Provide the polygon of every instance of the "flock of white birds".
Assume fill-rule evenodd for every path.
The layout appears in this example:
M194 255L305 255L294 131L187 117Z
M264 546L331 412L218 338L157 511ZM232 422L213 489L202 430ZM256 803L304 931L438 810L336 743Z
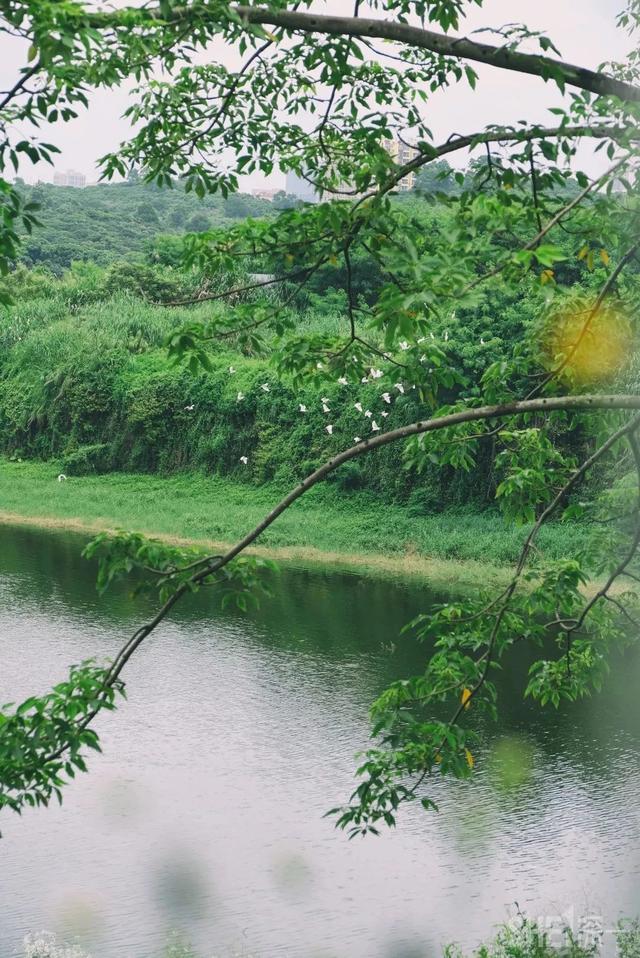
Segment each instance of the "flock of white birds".
M362 403L358 401L353 404L355 409L370 421L370 428L373 433L380 432L381 426L376 422L372 411L364 408ZM380 378L384 375L382 370L371 367L368 375L361 378L361 384L368 384ZM327 416L331 415L330 397L323 396L320 400L322 411ZM387 405L391 405L393 401L393 395L386 391L381 394L382 401ZM393 387L400 394L405 394L405 385L401 382L396 382ZM305 403L298 403L298 414L305 414L310 411ZM349 386L349 381L346 376L341 376L336 380L340 386ZM333 435L335 425L329 421L324 428L329 435ZM269 393L271 389L271 383L265 382L260 385L260 389L265 393ZM236 402L241 403L246 397L242 391L237 391ZM249 464L249 456L241 455L238 460L245 466ZM389 413L384 407L378 414L381 419L388 418ZM232 365L227 369L230 377L236 373L236 368ZM191 411L195 410L195 404L191 403L184 407L185 411ZM409 344L403 341L400 345L400 349L410 349ZM358 443L363 441L361 436L353 436L353 442ZM317 369L323 369L323 363L317 363ZM415 389L415 384L410 388Z
M361 401L355 401L354 407L365 419L369 420L370 431L375 434L382 429L374 417L374 413L369 409L365 409ZM361 384L367 385L383 377L384 373L380 368L371 367L368 374L360 379ZM322 411L325 415L330 416L332 411L329 397L323 396L320 400ZM389 391L383 391L380 398L387 407L392 405L395 396ZM405 383L396 381L393 385L399 396L405 393ZM408 341L402 340L399 344L400 351L406 352L414 347ZM298 414L303 415L309 412L308 406L303 403L298 403ZM337 383L341 386L349 386L349 379L343 375L337 378ZM383 407L376 415L381 419L386 419L389 415L389 411ZM325 425L325 430L329 435L333 435L335 426L330 422ZM269 383L265 382L260 385L261 390L266 393L270 393L271 387ZM245 466L249 464L249 456L241 455L238 460ZM245 398L245 394L241 391L237 391L236 401L241 403ZM357 435L352 438L355 444L363 441L362 436ZM228 369L229 375L233 375L237 371L232 364ZM443 338L446 343L449 339L449 331L445 330ZM417 340L417 346L427 341L425 336ZM317 370L323 370L323 362L316 362ZM427 362L427 356L423 354L420 358L421 362ZM184 409L192 410L194 405L188 405ZM385 359L391 359L390 354L383 354ZM431 340L436 338L431 332ZM409 387L415 389L415 383ZM358 362L355 356L353 362ZM434 370L429 368L430 374Z
M373 434L382 430L374 417L374 412L369 409L365 409L361 401L356 401L353 405L357 412L369 421L370 430ZM377 380L382 378L384 374L381 369L371 367L368 374L360 379L361 384L368 385ZM323 395L320 400L322 411L325 415L330 416L332 411L330 404L331 400ZM395 397L391 391L383 391L379 397L386 406L391 406ZM400 395L405 394L405 384L401 382L395 382L392 387ZM399 349L405 352L415 347L403 339L399 344ZM305 415L309 410L305 403L298 403L298 415ZM337 378L337 383L342 386L349 386L349 379L343 375ZM386 419L389 415L387 408L382 408L376 415L381 419ZM333 435L335 425L329 421L324 428L329 435ZM265 393L270 393L271 387L267 381L260 385L260 389ZM249 463L249 456L241 455L238 460L246 467ZM246 397L242 391L237 391L236 402L241 403ZM195 403L190 403L184 406L185 411L192 412L195 408ZM236 374L236 368L232 364L227 369L230 376ZM362 436L355 435L353 439L354 443L359 443L363 441ZM449 331L445 330L443 337L444 343L449 341ZM415 345L420 345L426 341L427 337L420 337ZM426 362L428 357L424 354L420 356L420 363ZM62 473L58 477L59 482L65 481L67 477ZM319 361L316 365L319 370L323 370L323 363ZM485 346L485 340L480 338L480 345ZM385 359L391 359L390 354L383 354ZM416 390L416 385L412 384L409 388ZM434 333L430 333L431 339L435 339ZM432 373L434 369L430 368L427 372ZM353 362L358 362L355 356Z
M353 406L365 419L369 421L370 431L375 434L382 429L374 417L374 413L369 409L365 409L361 401L356 401ZM359 380L364 385L368 385L384 376L382 369L371 367L368 374ZM322 411L325 415L331 416L330 398L322 396L320 400ZM390 407L396 397L389 391L383 391L380 396L381 400ZM407 341L402 339L399 344L399 348L403 353L415 347ZM400 395L405 394L405 384L401 382L395 382L392 387ZM303 403L298 403L298 415L305 415L310 409ZM349 386L349 379L344 375L337 378L337 383L342 386ZM265 382L260 385L260 389L265 393L269 393L272 389L270 383ZM386 419L389 415L388 409L383 408L376 414L381 419ZM333 435L334 429L334 424L330 422L325 425L325 430L329 435ZM241 455L238 460L246 467L249 463L249 456ZM245 394L241 391L237 391L236 402L242 402L245 398ZM449 342L449 330L445 330L442 338L444 342ZM235 367L231 364L227 369L230 376L236 373ZM356 434L353 438L354 443L359 443L364 440ZM186 411L193 411L195 407L193 403L184 407ZM422 337L417 340L417 346L427 341L427 337ZM424 354L420 356L420 363L426 362L428 357ZM316 362L317 370L323 370L323 362ZM415 390L417 385L412 384L406 387ZM390 354L383 354L385 359L391 359ZM430 332L430 339L435 340L434 334ZM480 345L486 345L485 341L481 338ZM429 368L428 372L432 373L433 369ZM355 356L353 362L358 362Z

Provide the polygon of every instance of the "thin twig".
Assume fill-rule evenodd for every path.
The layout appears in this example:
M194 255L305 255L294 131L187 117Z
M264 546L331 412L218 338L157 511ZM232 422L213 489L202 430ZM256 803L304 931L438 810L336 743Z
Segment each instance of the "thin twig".
M27 81L39 71L40 67L40 63L38 62L25 72L8 92L0 102L0 111L15 97L17 93L21 91Z
M576 354L586 335L593 321L599 312L608 293L615 283L624 268L636 254L640 247L640 240L637 240L623 256L603 285L593 306L576 340L566 355L558 366L546 375L542 381L528 393L526 398L532 398L544 389L547 384L558 377L567 367Z
M545 236L580 203L593 190L603 185L630 157L626 156L615 162L605 173L591 181L569 203L562 207L530 241L521 248L522 251L534 250ZM475 279L464 288L462 296L488 280L500 274L511 261L511 256L484 275Z
M308 267L288 274L267 280L232 288L216 294L207 294L192 298L175 301L155 301L153 305L169 307L177 307L191 305L196 305L201 303L221 300L239 294L257 289L280 284L297 279L307 274L312 269Z
M529 160L533 202L539 232L541 232L543 228L540 209L536 177L536 172L534 159L533 146L531 140L528 145L528 156Z

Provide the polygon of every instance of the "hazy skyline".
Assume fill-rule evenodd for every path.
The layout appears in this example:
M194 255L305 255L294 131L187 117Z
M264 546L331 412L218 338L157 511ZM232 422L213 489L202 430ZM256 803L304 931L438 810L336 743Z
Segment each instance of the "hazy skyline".
M473 8L460 32L466 34L481 27L502 25L516 20L533 29L545 30L558 46L564 59L594 68L605 60L624 58L633 41L615 26L615 18L624 0L580 0L580 29L576 29L576 0L487 0L481 9ZM561 101L560 95L553 85L542 83L539 79L475 64L480 80L477 90L472 94L465 82L433 96L425 107L424 116L436 139L449 136L453 130L460 133L472 132L489 123L513 123L526 116L529 121L549 122L548 108ZM131 98L131 87L95 92L90 99L90 107L70 124L48 127L46 138L62 149L54 168L60 171L70 168L85 173L89 182L97 180L100 174L95 162L127 137L129 127L122 115ZM3 35L0 39L0 80L5 87L14 82L23 59L21 42ZM256 174L241 178L241 187L284 186L284 175L275 172L269 179ZM29 182L52 180L54 170L43 164L21 168L20 173ZM230 66L238 62L236 53L218 41L212 43L207 54ZM343 2L333 0L316 8L337 14L343 7ZM580 158L587 169L593 165L584 151Z

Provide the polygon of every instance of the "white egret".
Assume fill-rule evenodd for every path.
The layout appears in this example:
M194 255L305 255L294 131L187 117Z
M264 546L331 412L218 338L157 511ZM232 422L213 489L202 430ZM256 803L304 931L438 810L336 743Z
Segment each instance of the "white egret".
M236 401L238 402L242 401L245 398L244 393L243 394L240 390L237 394Z
M371 411L367 409L364 413L365 417L370 418L372 417L372 413Z
M333 427L334 428L332 424L328 424L325 428L327 432L331 435L333 431Z
M236 373L236 370L234 366L232 365L230 366L229 367L229 374L233 375L234 374Z
M368 377L362 377L361 379L361 383L363 384L367 384L368 382Z
M344 386L348 385L348 380L345 376L341 376L337 380L339 384Z
M300 413L305 413L307 412L307 408L305 404L299 404L299 409Z
M245 465L249 464L248 463L248 457L244 455L240 457L240 461Z
M401 341L400 340L399 346L402 351L405 351L410 349L411 348L409 343L405 340Z
M323 413L330 413L331 410L330 410L329 406L325 403L322 404L322 409Z
M380 431L380 426L373 420L371 424L371 427L372 431Z
M57 478L58 482L66 481L67 478L65 474L59 474Z
M389 413L388 412L383 410L381 413L381 417L385 418L388 417Z
M193 411L195 407L194 408L194 404L191 404L186 406L183 408L187 411Z
M261 384L261 389L265 392L269 392L270 390L270 386L268 383L265 383Z
M370 377L373 379L377 379L382 378L383 374L382 370L373 368L371 368L370 373Z
M317 362L316 364L316 368L319 369L323 369L323 365L322 362Z
M447 342L449 338L449 332L450 331L446 330L443 338L445 342Z
M328 404L330 401L331 400L327 397L321 397L321 403L326 404Z
M354 442L357 443L358 443L362 441L361 437L357 436L354 436Z
M363 409L363 407L361 403L360 402L356 402L355 404L354 402L354 408L356 408L356 410L362 413Z
M394 386L398 391L399 393L404 394L405 391L402 383L395 383Z
M382 395L382 399L383 399L385 403L390 404L391 402L391 397L389 393L385 391Z

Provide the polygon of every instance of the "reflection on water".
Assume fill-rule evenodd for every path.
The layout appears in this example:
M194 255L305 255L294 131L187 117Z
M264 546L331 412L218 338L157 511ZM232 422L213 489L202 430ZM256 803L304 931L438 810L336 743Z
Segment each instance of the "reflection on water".
M196 595L148 643L127 669L129 701L99 723L105 755L91 760L91 773L68 787L64 807L4 816L0 858L0 955L18 954L22 936L43 927L84 938L97 958L156 958L171 928L182 930L204 956L251 953L259 958L412 958L439 954L442 943L454 939L470 945L487 936L515 902L531 914L596 911L610 920L640 912L639 705L640 656L634 651L615 665L603 695L573 708L542 714L521 703L526 660L516 661L504 679L502 726L488 731L473 783L436 782L433 789L439 815L407 810L396 833L350 843L321 815L346 798L352 785L353 755L366 741L368 703L385 682L419 668L427 651L399 633L400 627L433 599L423 591L346 575L291 572L281 575L274 598L249 617L217 610L210 596ZM120 591L99 600L93 587L95 570L79 557L79 539L3 528L0 555L1 698L7 702L47 688L73 661L112 654L146 609Z

